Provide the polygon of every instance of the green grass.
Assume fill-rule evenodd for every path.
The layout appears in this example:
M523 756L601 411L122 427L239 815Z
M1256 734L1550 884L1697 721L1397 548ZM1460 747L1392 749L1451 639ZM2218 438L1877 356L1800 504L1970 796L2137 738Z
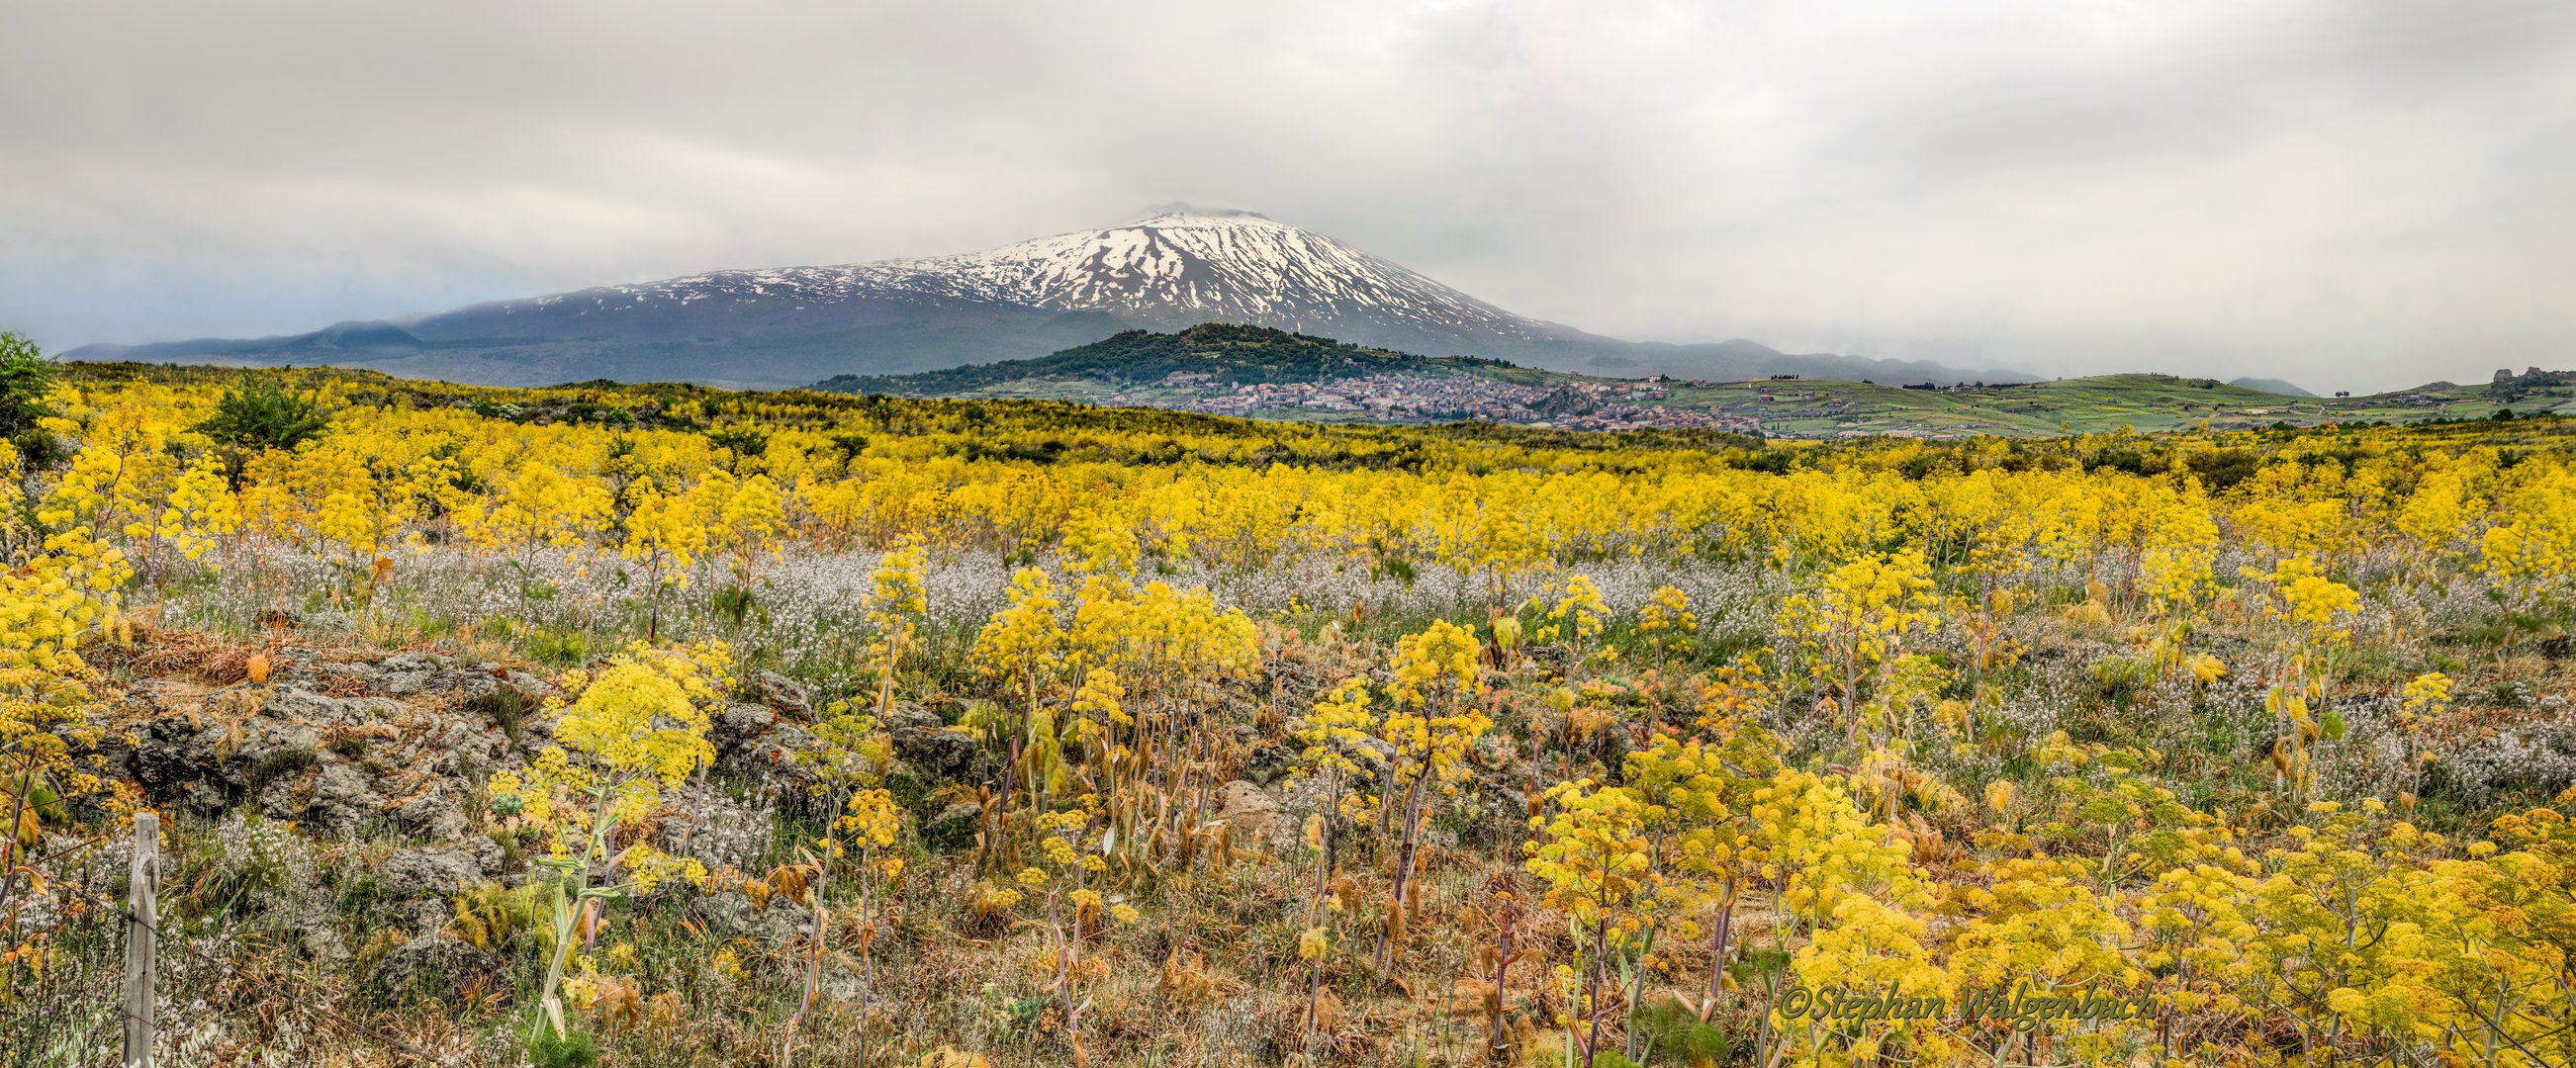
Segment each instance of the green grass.
M1673 389L1669 403L1759 418L1766 432L1779 436L1823 438L1908 432L1942 436L1985 434L2028 436L2111 432L2125 427L2141 432L2199 429L2257 429L2284 422L2299 426L2370 421L2411 422L2445 418L2484 419L2506 406L2521 414L2576 411L2576 391L2564 387L2499 394L2484 386L2434 385L2390 393L2346 398L2297 398L2207 380L2141 373L2096 376L2022 385L1921 390L1866 383L1814 380L1731 383Z

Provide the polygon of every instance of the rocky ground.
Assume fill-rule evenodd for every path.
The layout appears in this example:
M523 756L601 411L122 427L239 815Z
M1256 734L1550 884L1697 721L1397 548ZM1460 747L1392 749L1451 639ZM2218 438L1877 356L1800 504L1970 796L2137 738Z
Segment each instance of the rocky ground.
M185 651L144 646L106 658L122 692L100 718L106 737L78 762L106 779L130 781L169 824L177 878L165 886L166 912L222 939L255 942L275 961L329 979L336 1004L393 1011L459 995L491 998L494 978L526 969L477 912L528 880L534 870L520 840L485 807L486 786L494 772L524 766L553 739L555 682L533 666L415 651L387 653L272 642L255 650L268 661L262 680L250 681L249 645L207 650L202 640L165 638ZM718 874L705 888L669 888L651 906L719 946L740 946L748 958L792 958L811 933L813 913L758 885L760 873L781 862L798 821L815 820L802 771L788 756L805 747L816 704L804 686L772 671L750 671L710 722L717 762L685 785L640 833ZM890 782L910 811L905 849L934 857L973 848L983 817L975 789L989 761L973 738L948 727L964 704L898 704L886 725L898 760ZM1244 776L1221 784L1213 800L1240 848L1286 850L1312 799L1284 794L1291 751L1247 725L1234 726L1228 761ZM828 1005L857 999L866 984L848 960L832 960L817 995ZM129 847L117 842L85 866L101 887L113 882ZM1495 775L1495 793L1520 806L1519 775Z

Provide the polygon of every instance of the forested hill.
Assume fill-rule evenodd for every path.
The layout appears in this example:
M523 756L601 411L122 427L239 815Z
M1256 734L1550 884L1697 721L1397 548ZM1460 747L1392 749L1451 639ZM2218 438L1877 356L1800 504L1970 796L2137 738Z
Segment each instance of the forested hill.
M958 395L1016 381L1081 379L1114 384L1156 383L1180 372L1211 375L1214 383L1237 384L1326 381L1393 373L1437 374L1514 372L1535 378L1544 374L1498 360L1469 357L1428 357L1372 348L1260 326L1211 323L1164 334L1135 329L1043 357L951 368L899 376L838 376L818 384L818 389L916 396Z

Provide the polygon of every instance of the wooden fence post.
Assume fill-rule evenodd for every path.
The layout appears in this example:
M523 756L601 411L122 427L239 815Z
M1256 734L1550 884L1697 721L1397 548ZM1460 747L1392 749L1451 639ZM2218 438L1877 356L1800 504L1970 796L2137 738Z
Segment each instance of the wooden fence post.
M157 895L160 876L158 814L146 811L135 814L135 843L130 875L124 1013L124 1065L128 1068L150 1068L155 1033L155 1007Z

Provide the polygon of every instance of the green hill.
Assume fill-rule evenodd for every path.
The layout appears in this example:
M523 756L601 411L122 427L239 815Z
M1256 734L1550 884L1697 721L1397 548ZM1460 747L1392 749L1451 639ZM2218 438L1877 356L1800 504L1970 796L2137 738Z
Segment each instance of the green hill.
M925 397L1013 395L1044 384L1119 387L1161 384L1175 374L1208 376L1208 384L1227 386L1270 383L1321 382L1386 374L1446 375L1473 374L1531 380L1555 376L1496 360L1468 357L1428 357L1371 348L1264 327L1230 324L1202 324L1168 334L1129 329L1102 340L1037 358L958 367L900 376L839 376L817 384L819 389Z
M2250 377L2241 377L2231 380L2229 384L2262 392L2302 398L2314 398L2318 395L2283 379Z

